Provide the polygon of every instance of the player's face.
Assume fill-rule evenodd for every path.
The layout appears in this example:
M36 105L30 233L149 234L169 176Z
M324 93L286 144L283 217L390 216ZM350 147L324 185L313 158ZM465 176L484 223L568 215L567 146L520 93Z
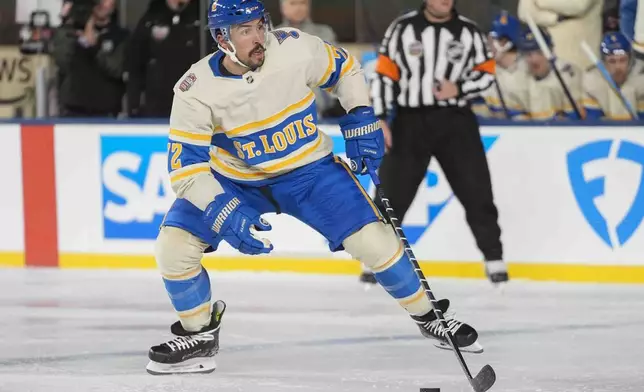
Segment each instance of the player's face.
M535 50L525 53L524 57L528 66L530 74L536 77L544 77L549 72L550 68L549 63L544 54L540 51Z
M255 70L263 65L265 58L265 52L266 26L263 18L261 18L236 26L231 29L231 40L235 47L237 58L251 70Z
M283 0L281 7L281 11L284 18L292 23L299 24L303 22L310 17L310 0Z
M439 18L444 18L450 15L454 4L454 0L426 0L426 8L429 13L433 16Z
M621 85L625 82L628 75L629 67L629 55L618 54L620 55L612 55L606 56L605 61L606 67L616 84Z

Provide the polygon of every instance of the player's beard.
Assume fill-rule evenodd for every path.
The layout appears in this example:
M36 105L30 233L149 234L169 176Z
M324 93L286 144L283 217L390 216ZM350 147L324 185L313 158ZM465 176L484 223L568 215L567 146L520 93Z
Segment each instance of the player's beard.
M627 78L628 74L628 73L620 69L614 71L612 75L614 81L617 85L621 87L625 82Z
M265 48L261 45L258 44L254 49L249 52L247 67L252 71L256 71L255 70L263 65L265 60ZM263 55L260 60L256 61L253 60L253 56L257 54L262 53Z

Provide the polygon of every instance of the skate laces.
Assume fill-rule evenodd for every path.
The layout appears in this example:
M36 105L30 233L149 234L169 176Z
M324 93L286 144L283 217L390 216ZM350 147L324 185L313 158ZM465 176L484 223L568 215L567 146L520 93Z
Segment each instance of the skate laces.
M446 330L443 326L440 320L437 319L429 323L428 329L430 333L435 335L446 336ZM453 318L446 318L447 329L453 334L457 333L456 332L464 323Z
M205 342L214 340L214 336L211 334L196 334L198 335L184 336L180 336L165 343L172 351L186 350L195 346L202 342Z
M443 314L445 321L447 325L447 330L443 327L442 322L438 319L433 320L422 323L422 327L431 334L435 336L446 336L446 331L449 330L453 334L457 333L456 332L464 323L454 318L454 314L451 312Z

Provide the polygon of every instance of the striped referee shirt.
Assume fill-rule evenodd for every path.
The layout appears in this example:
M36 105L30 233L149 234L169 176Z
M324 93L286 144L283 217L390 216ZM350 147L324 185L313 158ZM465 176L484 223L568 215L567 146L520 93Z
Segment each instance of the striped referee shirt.
M417 108L422 107L432 107L467 106L469 100L488 88L494 81L495 65L481 33L473 22L459 15L454 10L452 19L443 23L433 23L427 20L422 10L411 12L401 16L390 25L381 44L376 67L376 76L371 83L371 94L376 115L381 118L387 117L395 107ZM449 80L456 84L460 92L456 98L439 101L434 97L433 90L434 84L444 80Z

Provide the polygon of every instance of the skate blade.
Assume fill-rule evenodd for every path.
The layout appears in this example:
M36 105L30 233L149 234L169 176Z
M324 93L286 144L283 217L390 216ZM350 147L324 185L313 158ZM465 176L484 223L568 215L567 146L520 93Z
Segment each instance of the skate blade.
M190 374L199 374L212 373L216 368L216 363L214 358L207 358L202 357L198 358L194 358L178 364L166 364L150 361L146 367L146 371L150 374L155 375Z
M374 289L376 286L376 284L372 283L363 282L363 289L366 293L367 292Z
M474 343L468 346L464 347L459 347L459 350L462 352L479 354L484 352L483 346L478 343L479 342L474 342ZM453 350L451 346L449 344L442 342L437 342L433 344L435 347L446 350Z
M506 291L507 285L509 283L505 282L500 282L502 283L497 283L493 286L495 286L495 290L501 295L504 295Z

